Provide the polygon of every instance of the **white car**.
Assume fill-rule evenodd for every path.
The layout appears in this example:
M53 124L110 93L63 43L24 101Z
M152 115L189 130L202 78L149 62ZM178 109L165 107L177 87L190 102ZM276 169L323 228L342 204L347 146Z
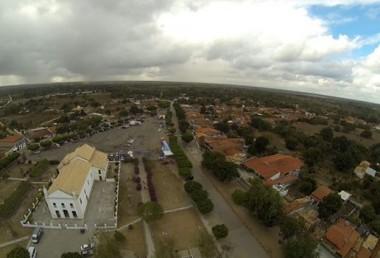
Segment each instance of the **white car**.
M32 246L28 248L28 250L30 258L36 258L37 256L37 252L35 247Z

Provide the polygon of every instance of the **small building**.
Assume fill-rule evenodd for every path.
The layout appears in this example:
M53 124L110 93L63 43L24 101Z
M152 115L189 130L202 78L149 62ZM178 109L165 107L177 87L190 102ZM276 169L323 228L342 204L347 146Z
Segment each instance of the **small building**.
M291 156L280 154L273 155L259 158L254 157L245 161L242 166L248 170L253 172L262 179L263 179L265 184L273 186L276 185L283 185L287 186L291 184L297 180L300 170L303 166L303 162L299 159Z
M47 139L54 137L55 134L53 129L52 128L44 127L40 127L38 128L30 129L27 133L27 137L30 139L34 140Z
M330 247L330 250L340 257L346 258L350 252L355 246L359 238L359 234L351 223L344 219L339 219L336 224L329 227L325 235L325 240L326 244Z
M342 192L341 190L338 194L344 202L348 201L351 197L353 195L347 192L342 190Z
M48 190L44 187L44 194L46 202L52 218L84 218L88 202L91 196L93 185L95 180L101 181L105 181L109 162L106 154L89 145L85 144L73 150L74 152L67 154L59 164L57 168L59 172L58 176L54 179Z
M370 163L367 161L362 161L354 170L355 175L359 177L361 179L363 179L365 175L372 176L370 177L375 177L377 173L378 172L370 167Z
M213 152L217 152L223 154L226 158L229 161L237 164L241 164L242 161L246 159L246 155L244 149L244 140L241 138L227 138L222 136L220 137L205 137L203 146L207 149Z
M27 144L27 140L26 139L22 134L16 134L18 133L11 135L9 135L1 139L0 140L0 153L3 153L7 154L11 152L18 151L19 151L26 148Z
M311 197L313 202L314 203L318 205L323 199L333 192L329 187L322 185L321 185L311 193Z

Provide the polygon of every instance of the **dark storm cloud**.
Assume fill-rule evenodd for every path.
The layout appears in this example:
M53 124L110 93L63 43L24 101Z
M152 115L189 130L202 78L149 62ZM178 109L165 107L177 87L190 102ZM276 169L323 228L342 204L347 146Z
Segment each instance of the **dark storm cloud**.
M159 32L154 21L155 16L170 5L171 1L166 0L156 1L140 1L136 0L122 1L105 1L99 0L89 1L18 1L16 5L15 1L2 2L0 14L0 30L2 37L0 44L0 75L12 74L26 77L31 81L48 80L50 76L63 76L78 75L86 79L97 79L107 76L127 74L129 69L137 69L184 62L189 58L190 52L183 47L167 41Z

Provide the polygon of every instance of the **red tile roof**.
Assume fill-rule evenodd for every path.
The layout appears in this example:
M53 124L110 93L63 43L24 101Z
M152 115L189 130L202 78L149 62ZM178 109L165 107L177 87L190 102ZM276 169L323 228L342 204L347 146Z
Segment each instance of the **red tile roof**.
M319 202L323 200L323 198L324 198L329 195L329 194L333 192L329 187L325 186L321 185L323 186L319 186L311 195L315 200Z
M267 179L279 173L283 174L298 170L303 166L303 162L297 158L291 156L280 154L273 155L260 158L252 158L244 162L243 165L248 168L253 170L265 179Z
M288 185L286 184L290 184L294 182L298 179L298 177L293 175L286 175L288 176L284 176L277 179L273 180L270 179L265 181L265 185L270 186L281 184Z
M231 138L221 137L223 136L215 138L213 137L206 137L204 141L210 148L213 151L222 153L227 156L231 156L235 155L239 153L243 153L244 151L243 146L244 148L244 140L240 138Z
M356 258L370 258L371 256L371 252L367 249L363 247L361 247L361 248L357 254Z
M22 138L23 140L23 135L19 134L15 134L13 135L9 135L4 138L0 139L0 143L12 144L17 142L21 140Z
M351 224L347 221L343 219L339 219L337 223L329 227L326 233L325 237L328 242L333 245L336 250L342 257L346 257L347 255L354 246L359 238L359 234Z

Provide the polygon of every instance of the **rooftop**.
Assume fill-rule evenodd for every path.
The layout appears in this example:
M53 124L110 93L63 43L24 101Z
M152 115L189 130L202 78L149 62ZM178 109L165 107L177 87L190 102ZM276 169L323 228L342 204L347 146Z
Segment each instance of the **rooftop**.
M97 150L93 147L89 145L84 144L65 156L58 166L59 174L54 180L47 193L52 193L58 190L60 190L68 194L74 194L79 195L81 191L91 167L95 167L101 169L106 169L108 162L107 154Z
M278 173L287 173L298 170L303 166L303 162L299 159L291 156L280 154L273 155L260 158L252 158L247 160L242 164L246 167L253 170L265 179L270 178Z
M343 257L347 257L346 256L355 245L356 242L359 238L359 234L351 224L347 221L343 219L339 219L337 223L329 227L326 233L326 240L335 247L336 251Z
M314 192L312 192L311 196L318 201L321 201L327 196L331 193L333 192L329 187L322 185L323 186L319 186Z
M16 143L24 138L23 135L19 134L12 134L14 135L9 135L4 138L0 139L0 143L11 144L12 144Z

